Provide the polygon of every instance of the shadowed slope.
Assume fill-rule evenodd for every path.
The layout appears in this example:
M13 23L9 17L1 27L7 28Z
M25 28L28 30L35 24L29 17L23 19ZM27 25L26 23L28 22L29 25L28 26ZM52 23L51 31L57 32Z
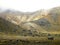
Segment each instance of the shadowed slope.
M23 29L21 27L10 22L2 18L0 18L0 33L9 34L13 34L11 35L15 34L13 35L18 34L19 34L19 31Z

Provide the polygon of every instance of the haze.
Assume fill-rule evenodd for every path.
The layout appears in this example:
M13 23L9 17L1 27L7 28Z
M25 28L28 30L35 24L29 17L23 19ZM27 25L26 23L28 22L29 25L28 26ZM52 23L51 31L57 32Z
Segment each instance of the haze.
M0 8L11 9L12 9L25 12L32 12L42 9L48 9L58 6L60 6L60 0L0 0Z

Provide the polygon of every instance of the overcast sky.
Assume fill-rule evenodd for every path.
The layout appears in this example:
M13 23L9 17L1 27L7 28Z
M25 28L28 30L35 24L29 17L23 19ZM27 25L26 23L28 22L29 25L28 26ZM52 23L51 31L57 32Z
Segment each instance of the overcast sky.
M53 7L60 6L60 0L0 0L0 7L8 9L13 9L25 12L29 11L27 12L32 12L42 9L49 9Z

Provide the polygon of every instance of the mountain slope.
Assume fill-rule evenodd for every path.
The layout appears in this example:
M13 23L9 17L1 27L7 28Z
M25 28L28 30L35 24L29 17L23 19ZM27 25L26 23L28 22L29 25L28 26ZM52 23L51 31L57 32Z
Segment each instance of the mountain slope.
M54 8L50 10L49 10L48 14L44 17L37 20L33 21L32 22L38 25L43 29L48 32L53 33L60 33L60 8L56 8L58 7Z
M0 25L0 30L4 32L7 31L14 34L17 32L18 33L22 35L26 35L24 36L29 35L35 35L35 31L37 34L37 35L41 35L38 33L43 33L41 34L46 33L55 33L60 32L60 19L59 21L60 17L60 10L59 12L60 8L53 8L53 9L46 11L45 10L39 11L32 13L28 13L14 12L8 11L0 13L0 19L1 17L0 22L1 22ZM13 33L14 30L16 32ZM2 21L2 19L3 19L3 20ZM5 21L4 22L4 20L5 20ZM7 25L7 26L6 27L6 25ZM4 30L5 29L7 30ZM10 32L10 31L11 31L11 32Z

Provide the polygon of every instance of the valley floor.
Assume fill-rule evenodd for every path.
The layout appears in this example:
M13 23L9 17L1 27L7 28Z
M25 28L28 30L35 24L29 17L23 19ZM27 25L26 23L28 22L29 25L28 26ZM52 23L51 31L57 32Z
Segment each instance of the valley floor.
M20 40L2 40L4 39L0 40L0 45L60 45L60 41L58 42L52 42L54 41L46 42L32 42Z
M0 35L0 45L60 45L60 37L54 37L54 39L52 40L48 39L48 37L38 37L26 36L16 36L10 35L12 36L6 35Z

